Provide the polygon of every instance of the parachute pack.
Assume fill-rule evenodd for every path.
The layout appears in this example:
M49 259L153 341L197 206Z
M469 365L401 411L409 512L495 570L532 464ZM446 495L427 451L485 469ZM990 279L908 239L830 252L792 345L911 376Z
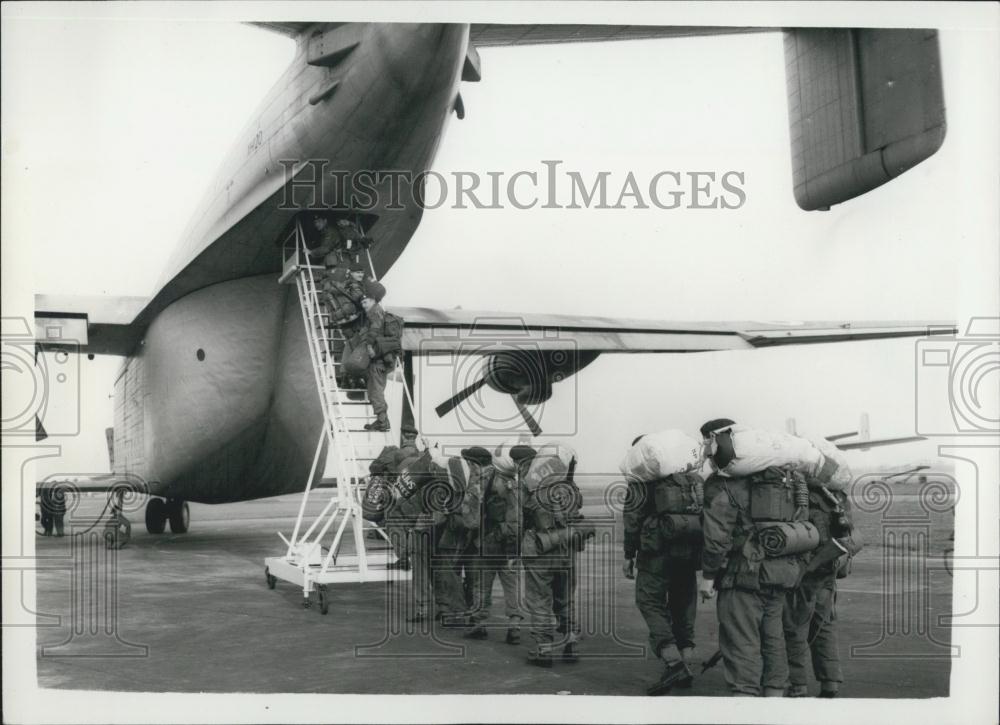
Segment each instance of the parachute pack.
M814 442L791 434L766 431L737 425L714 435L710 458L714 466L719 472L732 477L746 477L770 468L775 468L802 474L809 485L825 486L833 490L841 490L851 481L851 474L845 458L838 449L828 441Z
M628 479L634 479L644 482L651 482L666 478L672 474L694 471L702 465L702 447L700 443L680 430L670 429L644 436L629 448L620 466L621 473Z

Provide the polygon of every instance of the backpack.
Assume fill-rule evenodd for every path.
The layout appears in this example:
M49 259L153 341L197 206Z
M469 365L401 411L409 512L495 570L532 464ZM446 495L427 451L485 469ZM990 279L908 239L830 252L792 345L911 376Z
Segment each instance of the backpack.
M376 351L377 356L383 357L396 355L402 352L401 342L403 327L403 318L388 312L384 312L384 320L380 334L375 336L373 345Z
M532 459L527 471L522 478L522 485L526 493L524 504L525 526L539 532L549 531L554 528L566 528L571 520L579 517L579 512L582 505L582 496L573 479L575 464L575 457L564 449L555 453L541 452Z
M647 490L656 514L699 514L703 506L703 489L700 478L696 476L676 473L648 483Z

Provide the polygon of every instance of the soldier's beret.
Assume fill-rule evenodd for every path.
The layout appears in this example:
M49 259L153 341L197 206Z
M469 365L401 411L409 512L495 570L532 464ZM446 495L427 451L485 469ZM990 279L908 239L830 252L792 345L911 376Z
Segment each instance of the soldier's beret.
M492 464L492 457L488 450L479 446L474 446L468 448L462 449L461 454L462 458L470 462L483 466Z
M529 460L537 455L537 451L532 447L524 445L516 445L511 448L510 453L510 457L515 461L519 463L525 460Z

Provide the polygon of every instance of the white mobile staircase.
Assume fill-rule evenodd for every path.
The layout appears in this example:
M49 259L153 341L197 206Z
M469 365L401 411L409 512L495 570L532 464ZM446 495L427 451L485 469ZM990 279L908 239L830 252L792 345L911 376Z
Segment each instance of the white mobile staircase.
M341 330L330 323L330 316L317 293L315 274L323 272L323 267L309 263L301 223L297 220L284 245L284 267L279 282L296 286L323 416L323 425L291 537L280 536L287 546L284 556L265 557L265 575L268 586L273 589L279 579L299 585L303 588L303 606L309 607L311 591L316 590L320 611L325 615L330 604L326 585L337 583L409 580L410 571L387 568L397 559L383 530L368 523L368 528L381 534L383 549L367 550L361 504L364 483L370 463L385 446L393 443L390 432L368 431L362 426L375 418L366 391L340 389L337 380L345 339ZM324 449L332 460L336 473L336 485L318 516L306 514L309 500L322 495L312 487ZM341 554L340 550L348 526L353 536L353 553ZM412 404L412 397L404 382L404 389Z

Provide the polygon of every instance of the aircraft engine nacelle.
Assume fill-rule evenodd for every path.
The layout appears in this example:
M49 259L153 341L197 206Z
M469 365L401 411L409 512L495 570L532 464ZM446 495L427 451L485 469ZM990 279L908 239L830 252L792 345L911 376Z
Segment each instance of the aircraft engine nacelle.
M444 416L485 385L498 392L510 395L529 428L538 436L542 430L525 406L544 403L551 397L553 385L571 376L597 358L600 352L569 349L542 349L538 347L486 353L482 376L435 408L438 417Z
M530 405L543 403L551 397L553 385L571 376L598 357L596 353L560 349L547 351L537 350L523 350L493 353L486 358L484 377L487 385L498 392L509 394L518 398L523 404Z

